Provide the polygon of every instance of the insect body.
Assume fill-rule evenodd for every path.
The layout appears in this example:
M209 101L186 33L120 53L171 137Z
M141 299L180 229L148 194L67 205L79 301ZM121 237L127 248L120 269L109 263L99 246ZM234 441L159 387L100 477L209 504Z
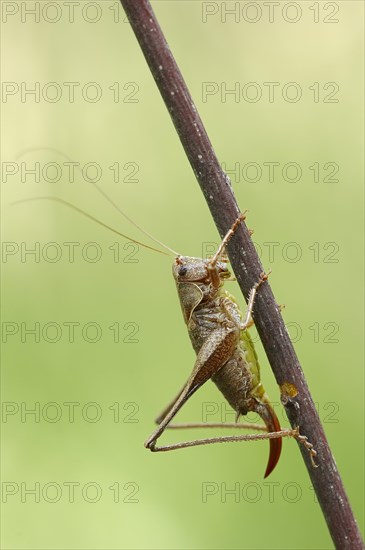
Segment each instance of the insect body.
M236 419L250 411L258 413L263 419L269 432L280 431L280 424L270 404L260 380L260 369L255 350L235 300L223 287L223 279L230 276L225 263L216 263L215 284L212 284L207 262L191 258L177 258L177 262L174 266L174 273L181 303L190 338L197 355L197 362L200 368L212 373L212 379L232 407L236 412ZM281 439L270 439L270 456L265 477L273 470L280 456L281 448ZM200 276L199 271L204 272Z
M152 450L168 450L179 447L218 441L227 438L215 438L215 440L200 440L186 444L180 444L157 448L155 442L181 407L195 391L211 378L236 412L236 420L251 411L258 413L265 423L268 432L280 432L280 424L271 406L260 380L260 369L255 351L247 329L252 323L250 317L257 289L268 277L263 274L252 290L249 298L247 314L244 320L233 296L226 291L223 286L225 280L232 279L225 260L221 258L224 247L244 216L240 216L226 236L214 257L208 260L198 258L179 256L175 259L173 270L182 310L192 344L197 355L193 371L188 381L174 403L164 413L159 426L144 445ZM281 437L270 438L270 454L265 476L269 475L277 463L281 452ZM242 436L238 439L248 438L251 436Z
M173 270L182 310L192 344L197 355L193 370L188 380L174 401L164 410L156 421L159 425L144 444L152 451L166 451L193 446L222 442L265 439L270 439L270 452L265 477L269 475L275 467L279 459L282 445L281 437L294 437L308 449L313 466L317 466L314 460L317 454L307 437L299 434L299 428L282 430L260 380L260 370L255 350L247 329L253 324L251 317L255 296L259 287L268 278L264 273L250 291L246 316L243 318L234 297L223 288L224 281L233 280L227 267L227 261L223 254L225 246L245 216L240 215L226 235L213 258L208 260L180 255L153 237L132 221L95 183L97 189L125 218L153 240L175 255ZM258 429L262 429L270 433L218 437L203 439L157 447L156 442L166 428L197 427L207 427L207 424L170 425L171 421L191 395L209 379L213 380L226 399L236 412L236 423L234 427L254 427L251 425L237 424L239 417L251 411L258 413L265 423L265 427L254 425ZM46 196L22 200L16 203L28 202L30 200L50 200L58 202L79 213L124 238L160 253L165 253L129 237L92 216L74 205L56 197ZM221 427L232 427L222 423Z

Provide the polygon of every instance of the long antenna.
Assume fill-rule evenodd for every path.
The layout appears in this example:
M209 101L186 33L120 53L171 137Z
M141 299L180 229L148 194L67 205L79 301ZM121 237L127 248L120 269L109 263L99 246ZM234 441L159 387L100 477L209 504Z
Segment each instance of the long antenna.
M153 236L141 227L135 222L122 210L120 208L95 182L94 184L96 188L115 209L140 231L151 239L155 242L171 252L173 255L177 256L181 255L169 247Z
M136 223L98 186L96 182L91 182L97 190L119 213L140 231L152 240L167 250L175 256L181 255L175 251L150 234ZM94 221L129 240L147 248L157 251L157 249L146 245L128 237L100 221L77 207L66 201L52 197L48 196L38 198L42 200L46 199L51 200L55 200L68 206L81 213L85 216ZM17 156L17 159L29 152L44 150L53 151L67 159L68 161L73 162L71 158L63 152L51 147L38 147L34 148L30 148L23 151ZM37 198L31 198L33 199L28 199L17 201L13 204L24 202L28 200L37 200ZM81 169L77 166L78 171L81 172Z
M45 200L52 200L60 203L81 214L107 229L126 239L146 248L157 252L164 255L168 256L170 255L160 250L145 244L133 239L108 225L81 209L71 203L59 198L50 196L41 196L37 197L19 200L12 203L13 205L32 201Z

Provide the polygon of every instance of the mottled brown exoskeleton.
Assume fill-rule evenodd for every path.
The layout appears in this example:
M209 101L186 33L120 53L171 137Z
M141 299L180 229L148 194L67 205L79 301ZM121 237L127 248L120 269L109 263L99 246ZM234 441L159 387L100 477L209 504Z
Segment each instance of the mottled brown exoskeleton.
M242 316L234 297L223 288L225 281L232 280L224 253L225 246L239 225L245 218L244 214L240 215L227 233L213 258L209 259L182 256L153 237L136 224L95 184L99 192L132 224L175 256L173 271L182 310L192 344L197 355L194 368L188 380L174 401L164 410L156 421L159 425L144 445L152 451L167 451L188 447L222 442L270 439L270 452L265 477L269 475L275 467L279 459L282 445L281 438L288 436L294 437L308 448L314 467L314 458L317 454L305 436L299 435L299 428L291 430L281 430L279 422L260 380L260 369L256 353L247 329L252 325L251 315L257 290L267 280L267 275L262 274L250 293L246 316ZM236 412L236 424L214 424L202 423L171 425L171 421L191 395L209 379L213 381ZM166 428L218 427L241 427L262 430L269 433L207 438L157 447L156 442ZM56 197L45 196L18 201L20 203L35 200L50 200L58 202L74 210L113 232L137 244L160 253L166 253L131 238L90 215L76 206ZM252 411L259 414L266 426L238 423L239 417Z
M207 259L181 256L177 256L173 265L173 275L176 282L180 303L191 341L197 356L194 368L187 382L174 402L169 405L157 420L159 426L144 444L152 451L166 451L185 447L219 442L270 438L270 452L265 477L271 473L280 457L283 436L299 436L295 430L280 430L280 424L260 380L260 369L255 350L247 329L252 324L251 315L256 292L267 277L264 273L251 291L246 315L243 317L233 296L224 289L223 285L226 280L233 280L227 266L227 262L223 255L225 246L244 217L242 214L235 222L225 237L213 258ZM265 423L265 429L271 434L232 436L203 439L160 447L156 447L156 441L167 427L176 414L189 397L209 379L213 381L236 412L236 422L241 415L245 415L250 411L258 413ZM203 427L207 424L188 424L180 427Z

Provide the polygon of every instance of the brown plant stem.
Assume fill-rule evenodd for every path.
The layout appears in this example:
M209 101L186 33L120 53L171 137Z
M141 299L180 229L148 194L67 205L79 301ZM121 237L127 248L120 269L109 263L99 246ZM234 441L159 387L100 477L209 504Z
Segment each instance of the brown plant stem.
M336 548L343 550L363 548L361 536L309 390L305 378L269 284L265 283L258 294L254 310L255 323L277 382L281 389L281 398L292 428L300 426L300 433L308 438L318 453L318 468L313 467L309 454L303 445L299 445L306 466ZM121 0L122 4L171 117L220 234L222 238L240 213L228 178L221 168L193 101L148 0ZM238 282L247 301L250 290L259 279L263 269L246 225L242 224L228 246L228 254Z

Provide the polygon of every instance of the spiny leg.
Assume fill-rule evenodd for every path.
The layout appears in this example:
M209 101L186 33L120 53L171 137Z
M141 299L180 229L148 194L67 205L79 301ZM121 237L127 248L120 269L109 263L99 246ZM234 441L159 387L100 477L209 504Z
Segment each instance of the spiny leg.
M258 289L268 278L272 270L269 270L267 274L261 272L259 280L252 288L250 292L247 307L245 318L241 325L241 330L245 330L254 324L251 318L253 307L256 295Z
M243 222L246 218L245 213L246 215L247 210L244 211L244 212L240 214L226 234L218 248L217 251L213 257L210 261L211 268L212 267L214 267L222 253L225 248L226 245L229 241L237 229L241 222Z
M255 324L254 320L251 317L247 324L245 328L245 330L250 328L254 326ZM279 311L281 312L286 307L285 304L279 304L278 307Z
M246 218L245 214L247 210L240 214L226 234L213 257L209 261L207 265L208 272L210 276L211 283L214 288L218 288L220 284L220 278L216 270L216 265L219 259L225 251L225 247L239 226Z
M225 256L225 247L239 226L246 218L247 209L244 212L240 214L226 234L213 257L209 262L207 267L211 277L213 285L219 287L219 280L216 275L214 269L217 262L220 257ZM261 272L259 281L253 286L250 292L245 320L241 326L241 330L244 330L252 326L254 323L251 317L255 297L257 290L262 283L266 281L271 271L271 270L266 274ZM235 277L228 279L231 280L235 280ZM254 232L250 230L250 235Z
M159 425L171 410L172 409L184 390L185 386L184 384L184 386L174 399L164 408L155 420L155 423Z
M263 434L252 434L240 436L223 436L212 438L207 438L201 439L158 447L151 445L148 447L154 452L162 452L184 448L208 444L241 441L248 441L264 439L275 439L281 437L294 437L300 443L308 450L313 467L317 468L318 464L314 461L317 456L317 452L312 444L308 441L308 437L299 433L299 426L292 430L284 430L276 432L272 432ZM251 429L266 432L267 428L265 425L254 423L217 423L212 422L208 423L188 423L166 424L163 430L168 429L173 429L177 430L195 428L213 428L244 429ZM185 386L179 393L177 397L165 409L156 420L159 425L165 417L175 405L185 388ZM153 444L157 439L155 437Z
M308 437L299 434L299 426L297 429L297 434L295 437L299 442L303 444L308 451L310 455L311 462L313 467L316 468L319 466L315 461L315 459L317 456L317 451L315 450L313 445L308 441Z
M307 436L300 435L299 431L299 427L292 429L288 429L262 434L251 434L235 436L223 436L199 439L172 444L159 447L154 446L150 449L155 452L163 452L181 449L191 447L219 443L245 441L251 441L273 439L288 437L292 437L298 440L308 450L313 467L317 468L318 466L315 461L317 453L313 446L308 440ZM258 424L247 425L241 424L222 424L216 423L207 424L194 423L190 424L185 424L169 425L168 428L177 429L201 427L216 427L243 428L248 427L261 430L266 431L266 427Z
M217 443L231 442L264 440L271 439L275 439L285 437L297 437L297 429L294 430L283 430L275 432L260 434L252 434L233 436L222 436L210 438L206 438L182 442L159 447L153 445L152 451L157 452L162 452L180 449L190 447L199 446Z

